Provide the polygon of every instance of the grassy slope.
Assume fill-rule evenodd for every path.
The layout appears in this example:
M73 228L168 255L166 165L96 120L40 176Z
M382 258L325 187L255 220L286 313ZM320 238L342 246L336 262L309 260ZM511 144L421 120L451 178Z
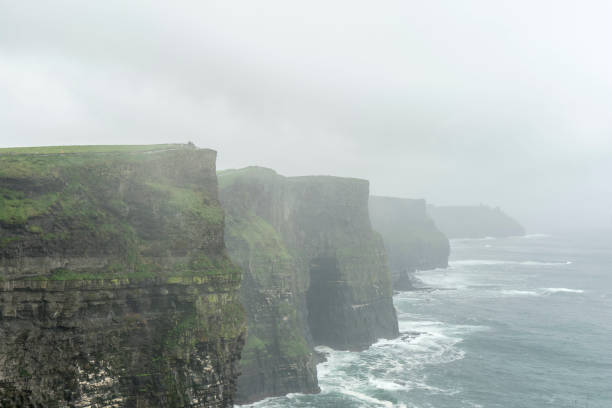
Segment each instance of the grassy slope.
M60 146L15 147L5 148L0 148L0 154L46 154L91 153L128 152L140 152L166 150L179 149L185 148L189 145L181 144L156 144L152 145L82 145Z

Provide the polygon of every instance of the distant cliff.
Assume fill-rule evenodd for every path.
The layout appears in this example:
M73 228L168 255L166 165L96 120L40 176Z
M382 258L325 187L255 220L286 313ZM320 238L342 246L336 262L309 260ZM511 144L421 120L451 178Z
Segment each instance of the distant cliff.
M152 146L91 146L0 149L0 407L228 407L233 405L238 363L245 333L244 312L238 298L240 271L226 258L224 242L224 216L217 197L216 152L184 145L160 145Z
M387 251L395 290L408 290L412 288L410 273L419 270L447 267L450 248L448 240L444 234L440 232L432 220L427 214L425 200L419 200L388 197L371 196L369 200L370 215L374 229L381 234Z
M368 182L364 180L330 177L283 177L268 169L253 167L244 169L219 172L220 198L227 213L226 242L230 256L242 269L244 276L240 296L247 312L248 336L241 363L243 374L239 377L238 396L239 401L250 401L291 392L318 392L313 346L321 344L340 349L363 349L381 338L392 338L398 335L397 321L392 302L391 282L382 240L371 228L368 212Z
M524 228L515 220L497 208L482 205L476 206L434 206L432 205L428 207L428 212L434 220L436 224L445 235L450 238L474 238L518 236L526 234Z

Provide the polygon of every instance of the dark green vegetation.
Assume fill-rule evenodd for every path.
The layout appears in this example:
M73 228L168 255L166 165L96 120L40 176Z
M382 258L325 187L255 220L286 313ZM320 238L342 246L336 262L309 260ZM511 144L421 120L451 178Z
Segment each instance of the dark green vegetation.
M244 313L237 296L241 272L226 258L224 242L224 215L218 201L214 151L183 145L157 145L153 146L91 146L0 149L0 406L35 406L220 407L231 406L244 332Z
M428 211L441 231L450 238L474 238L497 237L520 236L525 234L524 228L515 220L497 208L481 205L477 206L429 206Z
M395 288L399 290L407 290L412 289L410 276L413 271L447 267L450 248L448 240L444 234L439 231L431 218L427 215L425 200L416 200L399 198L371 196L369 201L370 215L374 229L382 235L388 255Z
M241 359L242 374L239 378L237 398L241 401L250 401L291 392L318 392L313 345L322 344L341 349L363 349L382 337L391 338L398 334L397 322L391 299L392 289L382 240L371 228L368 212L368 182L363 180L332 177L284 177L267 168L250 167L244 169L219 172L220 198L227 213L226 244L232 260L243 269L243 281L240 295L246 310L248 326L247 342Z
M194 146L191 145L176 144L158 144L154 145L83 145L61 146L48 146L24 147L0 148L0 155L11 154L60 154L83 153L111 153L115 154L119 152L147 152L182 149Z

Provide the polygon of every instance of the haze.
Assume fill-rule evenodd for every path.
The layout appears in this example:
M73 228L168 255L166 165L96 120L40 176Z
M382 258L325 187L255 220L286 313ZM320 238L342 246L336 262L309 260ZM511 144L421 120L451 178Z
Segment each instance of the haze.
M219 151L218 168L230 168L256 164L270 167L285 175L324 174L369 178L373 194L427 199L434 204L498 204L534 233L567 228L612 228L612 159L612 57L610 51L612 4L606 1L430 1L326 2L248 1L162 2L116 1L94 2L70 1L38 2L0 1L0 146L190 142Z

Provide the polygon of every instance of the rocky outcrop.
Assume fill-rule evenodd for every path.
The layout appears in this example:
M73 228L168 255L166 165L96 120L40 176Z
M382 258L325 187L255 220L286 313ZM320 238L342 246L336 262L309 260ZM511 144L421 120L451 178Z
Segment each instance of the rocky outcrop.
M406 199L400 198L371 196L369 202L370 215L374 229L381 234L388 254L390 267L393 278L394 288L398 290L409 290L413 289L411 277L414 271L447 267L450 250L449 242L445 235L439 231L432 219L427 215L425 199Z
M428 212L434 220L436 224L445 235L450 238L474 238L520 236L525 235L525 230L517 221L506 214L498 207L495 208L483 205L475 206L434 206L432 205L428 207Z
M330 177L283 177L268 169L253 167L219 173L220 198L227 213L226 242L231 259L243 269L244 278L240 296L247 312L248 336L241 363L242 373L238 383L238 399L244 402L292 392L318 392L313 345L326 345L334 348L356 350L365 348L380 338L392 338L398 335L397 321L392 302L392 288L382 239L371 228L368 212L368 182L364 180Z
M229 407L233 402L239 359L245 333L244 312L238 298L240 272L226 257L224 243L224 216L218 202L214 151L179 145L162 146L68 147L0 151L0 407Z

